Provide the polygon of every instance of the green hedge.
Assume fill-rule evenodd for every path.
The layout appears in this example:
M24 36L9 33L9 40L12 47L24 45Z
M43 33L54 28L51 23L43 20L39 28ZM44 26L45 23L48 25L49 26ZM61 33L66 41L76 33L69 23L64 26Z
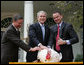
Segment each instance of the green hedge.
M83 61L83 55L82 54L78 54L75 59L75 62L79 62Z

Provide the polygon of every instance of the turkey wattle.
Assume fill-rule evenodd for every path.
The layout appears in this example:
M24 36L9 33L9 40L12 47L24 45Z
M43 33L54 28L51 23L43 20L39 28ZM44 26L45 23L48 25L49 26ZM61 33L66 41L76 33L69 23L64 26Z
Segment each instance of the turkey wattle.
M40 61L41 62L59 62L62 58L62 54L57 52L52 49L49 49L50 52L49 53L47 49L42 49L44 50L39 51L37 57Z

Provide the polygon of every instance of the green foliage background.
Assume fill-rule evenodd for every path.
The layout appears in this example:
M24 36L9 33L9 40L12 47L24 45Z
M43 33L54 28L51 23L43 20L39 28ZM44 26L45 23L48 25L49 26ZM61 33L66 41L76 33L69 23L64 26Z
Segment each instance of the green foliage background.
M82 26L83 29L83 1L55 1L54 3L55 5L53 10L60 10L58 11L62 12L63 16L63 20L68 23L71 23L77 32L79 32ZM51 23L52 22L45 22L50 26L56 23L53 22ZM48 18L47 21L49 20ZM52 19L52 21L53 21L53 20Z
M83 1L55 1L54 4L55 5L52 10L55 11L56 10L61 12L63 16L63 21L68 22L66 23L71 23L72 24L74 29L78 34L79 40L80 40L79 43L83 45ZM45 23L50 27L55 24L56 24L51 16L50 19L49 17ZM83 54L81 55L76 55L75 62L78 62L83 61ZM53 3L50 4L53 5ZM81 51L83 51L82 49Z

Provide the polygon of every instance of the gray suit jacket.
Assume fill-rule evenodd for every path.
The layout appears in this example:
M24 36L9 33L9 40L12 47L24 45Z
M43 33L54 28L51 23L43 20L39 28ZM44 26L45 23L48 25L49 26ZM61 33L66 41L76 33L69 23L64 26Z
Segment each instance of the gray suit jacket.
M27 51L31 48L29 46L25 44L21 39L20 41L20 32L17 32L15 28L14 29L13 25L10 25L6 31L4 32L1 42L1 63L4 64L8 64L10 62L17 62L18 60L18 48L20 47L26 51L29 52Z

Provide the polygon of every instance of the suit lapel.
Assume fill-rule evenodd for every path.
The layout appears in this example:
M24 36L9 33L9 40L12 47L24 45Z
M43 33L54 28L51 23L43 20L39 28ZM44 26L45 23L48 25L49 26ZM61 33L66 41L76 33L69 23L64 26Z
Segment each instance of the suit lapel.
M12 29L16 32L17 32L13 25L12 24Z
M64 36L63 35L64 27L65 27L65 23L63 22L61 26L60 33L60 37Z
M55 29L54 29L56 33L57 36L58 28L56 23Z
M57 23L54 27L54 32L57 32L58 28L57 30Z
M45 26L45 35L44 39L45 37L44 42L46 38L47 36L47 32L48 34L46 24Z
M64 21L61 26L62 31L64 27L65 26Z
M53 29L53 31L55 34L54 39L56 39L57 33L58 32L57 29L57 24L56 24Z
M15 32L15 35L16 33L19 38L20 38L20 31L16 31L16 30L12 24L12 28Z
M41 37L43 41L43 36L41 27L39 23L38 22L38 27L41 34ZM47 27L44 23L45 29L45 33L44 42L45 40L48 32L47 31Z
M58 30L57 23L56 25L56 31L55 29L56 33Z
M39 32L42 40L43 40L43 37L42 34L43 36L42 31L41 27L39 23L37 23L38 29Z
M60 31L59 35L61 39L64 29L65 25L64 21L61 25ZM54 32L56 32L55 38L57 36L58 28L56 23L55 27Z

